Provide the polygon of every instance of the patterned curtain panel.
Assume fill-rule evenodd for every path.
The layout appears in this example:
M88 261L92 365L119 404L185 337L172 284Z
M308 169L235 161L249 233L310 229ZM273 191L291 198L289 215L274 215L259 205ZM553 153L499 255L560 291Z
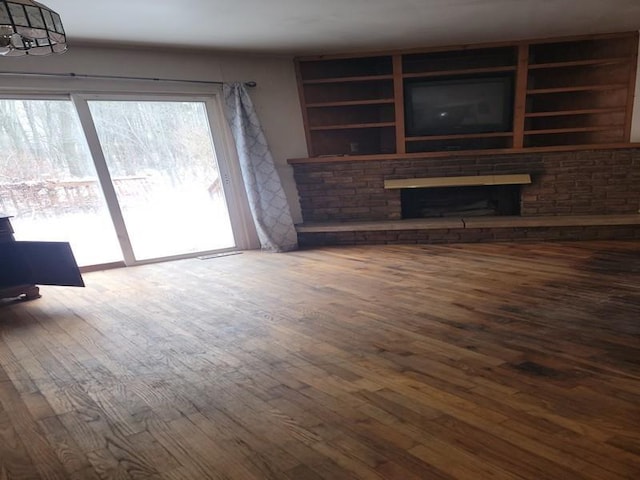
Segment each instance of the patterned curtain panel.
M254 220L261 245L264 250L280 252L297 249L297 236L286 197L264 134L247 91L241 83L223 84L225 113L235 140L242 174L252 215Z

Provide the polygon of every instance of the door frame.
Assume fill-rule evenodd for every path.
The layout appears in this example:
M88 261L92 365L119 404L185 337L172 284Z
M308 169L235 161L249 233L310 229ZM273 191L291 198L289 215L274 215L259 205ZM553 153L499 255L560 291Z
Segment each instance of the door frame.
M251 232L247 217L242 208L243 183L237 172L231 166L229 160L231 156L224 133L222 106L219 93L212 93L208 95L188 94L120 93L71 93L70 97L75 106L93 158L101 185L112 217L117 236L122 248L125 265L132 266L188 258L251 248ZM212 146L219 171L235 244L234 247L140 260L136 259L117 198L116 193L88 103L93 100L97 101L166 102L195 102L204 104L208 128L211 136Z
M205 93L192 93L114 92L102 91L98 93L88 92L63 92L37 93L3 92L0 88L0 99L29 100L60 100L71 101L75 109L97 173L98 178L122 252L125 266L132 266L183 259L232 251L256 248L255 226L247 207L248 203L239 166L235 160L235 149L224 117L220 90ZM93 119L87 103L91 100L115 101L198 102L204 104L213 149L222 181L222 186L232 229L235 247L140 260L136 259L117 198L115 190ZM102 265L90 265L81 269L92 270L99 269ZM119 266L120 262L103 265L107 267Z

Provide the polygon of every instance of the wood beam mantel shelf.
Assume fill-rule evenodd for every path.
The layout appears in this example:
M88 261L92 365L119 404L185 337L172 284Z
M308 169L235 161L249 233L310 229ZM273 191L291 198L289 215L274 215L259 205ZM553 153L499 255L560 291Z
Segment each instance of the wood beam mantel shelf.
M492 157L510 155L542 153L569 152L607 150L620 150L636 148L640 148L640 142L626 142L622 143L598 144L572 145L518 149L475 150L408 153L376 154L366 155L335 155L293 158L286 160L291 165L340 163L353 162L391 161L414 160L425 160L445 158L456 158L472 156Z
M531 178L529 174L511 174L509 175L489 175L467 176L440 177L385 180L384 185L384 189L426 188L452 187L461 186L482 186L505 185L519 185L531 183Z

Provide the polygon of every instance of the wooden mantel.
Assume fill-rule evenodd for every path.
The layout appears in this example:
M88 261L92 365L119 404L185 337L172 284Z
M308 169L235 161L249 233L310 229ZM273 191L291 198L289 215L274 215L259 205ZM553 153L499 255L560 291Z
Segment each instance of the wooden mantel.
M531 177L529 174L509 174L505 175L487 175L465 176L432 177L420 178L393 179L384 181L384 189L423 188L454 187L473 186L521 185L531 184Z
M629 149L640 148L640 142L623 143L557 146L549 147L501 149L485 150L450 151L395 154L355 155L339 155L291 158L286 161L291 165L305 164L328 163L371 161L386 161L416 159L443 158L450 158L472 156L499 156L519 154L537 153L583 151Z

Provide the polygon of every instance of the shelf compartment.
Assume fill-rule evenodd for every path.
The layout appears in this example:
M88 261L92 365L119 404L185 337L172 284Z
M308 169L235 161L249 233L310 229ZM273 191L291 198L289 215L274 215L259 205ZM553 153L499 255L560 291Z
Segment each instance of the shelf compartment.
M466 137L462 136L457 138L441 139L424 139L406 142L406 153L431 152L440 151L451 152L473 150L500 149L512 148L513 144L513 138L510 133L508 136Z
M377 104L368 104L341 106L308 108L307 113L308 126L311 130L320 129L345 128L363 128L358 125L385 124L377 126L390 126L394 124L395 120L395 112L394 105L389 103Z
M495 73L512 72L516 71L516 66L502 66L500 67L495 67L477 68L454 70L446 70L434 72L429 72L407 73L403 74L403 78L425 78L445 76L472 75L490 73Z
M602 129L587 131L562 131L558 130L553 133L546 133L532 134L529 132L525 133L524 142L525 148L547 147L571 145L587 145L610 144L620 143L624 142L624 128L613 127L608 129Z
M525 123L525 131L542 130L553 130L565 128L574 128L601 127L608 128L625 125L626 111L613 111L608 113L599 113L575 115L563 115L539 117L527 117Z
M389 79L383 80L378 79L374 81L320 84L307 84L303 85L304 97L307 104L339 102L367 101L394 98L393 80Z
M408 54L402 56L402 69L404 74L422 74L437 73L445 71L455 74L475 69L515 66L517 62L517 49L512 46L503 47L483 48Z
M623 84L628 86L628 80L630 76L632 66L630 61L625 64L591 65L568 68L565 67L556 69L552 68L541 70L530 70L528 77L528 90L534 90L557 88L575 87L608 86L613 85L615 86Z
M617 109L626 110L628 98L628 89L621 88L612 90L595 92L586 90L570 92L554 92L543 94L531 95L527 97L526 106L526 114L537 114L543 112L546 114L552 114L556 112L588 110L593 109Z
M608 37L578 40L564 41L535 44L531 45L529 51L529 59L530 67L539 64L543 64L589 60L602 60L611 58L626 57L633 57L637 48L637 44L638 40L636 35L624 35L617 38Z
M344 128L324 130L314 130L310 131L311 140L313 143L315 156L342 155L347 155L354 156L386 153L391 154L396 152L395 126L368 126L361 128Z
M322 81L329 79L337 79L343 77L357 77L370 76L391 75L393 71L391 55L377 56L333 59L306 61L299 61L298 64L301 78L306 82L315 80Z

